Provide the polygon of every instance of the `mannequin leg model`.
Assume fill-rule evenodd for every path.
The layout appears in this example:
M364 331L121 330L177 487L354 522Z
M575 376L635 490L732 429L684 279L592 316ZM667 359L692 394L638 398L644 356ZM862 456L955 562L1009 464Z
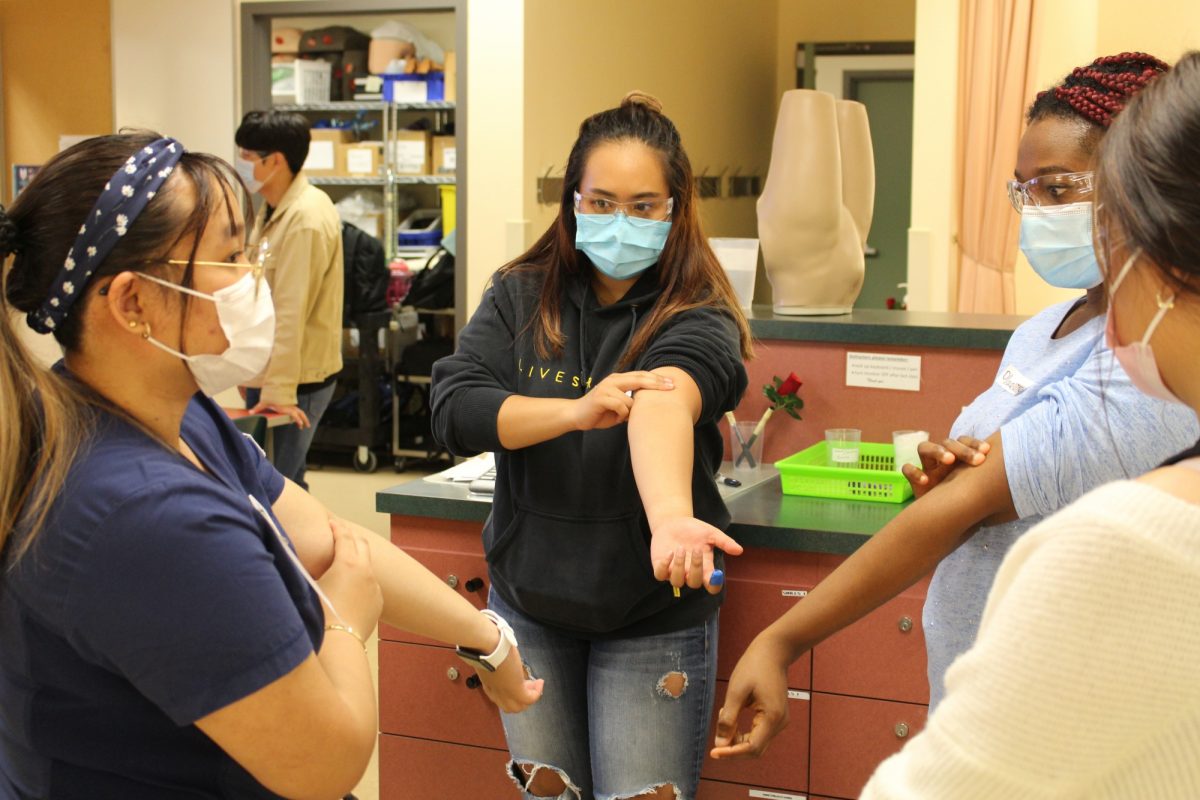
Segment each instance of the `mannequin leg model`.
M864 280L863 248L872 215L874 190L873 156L865 109L858 103L836 101L828 93L795 89L784 94L775 131L771 162L762 196L758 200L759 235L767 274L773 288L773 303L776 314L825 315L850 313Z

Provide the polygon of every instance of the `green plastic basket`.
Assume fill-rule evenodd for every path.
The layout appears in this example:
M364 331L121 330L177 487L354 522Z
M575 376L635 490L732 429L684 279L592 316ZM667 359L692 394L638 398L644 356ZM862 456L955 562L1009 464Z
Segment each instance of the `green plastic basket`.
M773 464L781 475L783 494L798 495L838 499L901 503L913 496L913 491L908 481L901 473L894 470L894 450L891 444L861 442L859 448L859 466L855 468L837 468L829 466L828 445L825 440Z

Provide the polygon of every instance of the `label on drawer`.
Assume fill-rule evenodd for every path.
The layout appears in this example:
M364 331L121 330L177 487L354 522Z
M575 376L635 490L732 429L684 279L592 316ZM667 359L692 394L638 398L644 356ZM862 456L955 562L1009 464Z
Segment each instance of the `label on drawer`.
M804 597L808 594L807 590L797 589L785 589L780 592L783 597Z
M795 700L810 700L811 696L809 692L800 690L788 690L787 695L788 699Z
M774 791L751 789L748 793L748 797L753 798L761 798L764 800L806 800L806 796Z

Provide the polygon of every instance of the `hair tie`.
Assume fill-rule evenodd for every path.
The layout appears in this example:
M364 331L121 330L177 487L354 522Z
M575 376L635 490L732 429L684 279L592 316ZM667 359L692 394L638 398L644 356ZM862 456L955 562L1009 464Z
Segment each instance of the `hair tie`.
M170 138L162 138L143 148L133 155L114 173L83 223L58 275L41 307L27 315L27 324L38 333L50 333L59 326L83 291L93 274L153 198L169 176L186 150L179 142Z

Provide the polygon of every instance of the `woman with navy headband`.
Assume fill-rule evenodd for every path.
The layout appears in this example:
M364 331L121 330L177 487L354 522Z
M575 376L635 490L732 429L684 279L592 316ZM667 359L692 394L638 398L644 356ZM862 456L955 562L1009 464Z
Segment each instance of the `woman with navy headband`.
M226 163L150 133L134 133L88 139L53 158L0 218L0 255L6 263L0 302L24 313L31 328L55 335L65 357L49 372L37 366L0 310L0 610L0 798L335 798L351 790L365 769L377 732L374 691L363 644L379 619L438 640L457 642L476 665L487 693L504 711L518 711L539 698L542 682L526 679L510 628L502 618L476 608L385 540L332 516L318 501L280 476L209 397L260 372L271 352L275 317L260 255L244 253L244 189Z

